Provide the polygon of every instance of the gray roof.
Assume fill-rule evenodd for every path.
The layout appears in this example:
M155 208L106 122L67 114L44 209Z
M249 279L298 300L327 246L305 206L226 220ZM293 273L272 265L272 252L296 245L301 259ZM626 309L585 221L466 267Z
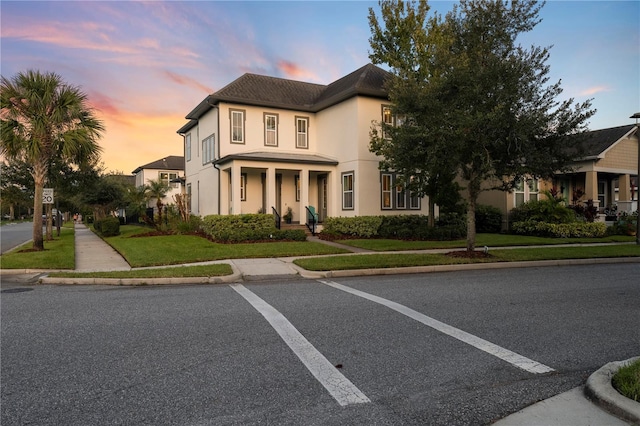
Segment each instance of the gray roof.
M184 156L168 156L155 161L138 167L131 173L136 174L144 169L171 170L184 170Z
M373 64L368 64L328 85L323 85L253 74L245 74L211 95L207 97L185 117L190 120L196 120L219 102L225 102L311 112L316 112L358 95L389 99L383 83L391 74ZM177 132L182 134L194 125L190 121Z
M599 157L613 145L628 134L632 132L635 126L634 124L591 131L586 133L586 138L583 144L583 159L594 159Z
M298 163L324 165L337 165L338 161L331 158L319 155L272 152L253 152L249 153L243 153L228 155L214 162L217 164L222 164L234 160L245 160L270 162L275 161L287 163Z

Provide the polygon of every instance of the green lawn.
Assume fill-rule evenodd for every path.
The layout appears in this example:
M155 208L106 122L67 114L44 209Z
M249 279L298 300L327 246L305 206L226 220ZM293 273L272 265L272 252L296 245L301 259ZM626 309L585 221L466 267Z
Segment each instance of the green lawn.
M149 232L148 228L127 225L121 227L121 235L104 239L110 244L134 267L165 265L238 258L256 258L302 256L345 253L346 250L332 247L321 243L303 242L278 242L231 244L224 244L214 243L200 237L191 235L178 235L139 237L130 237L136 234Z
M476 240L476 247L500 247L542 245L576 244L595 243L618 242L631 242L635 241L635 237L619 235L601 238L549 238L503 234L478 234ZM466 247L466 240L442 241L410 241L387 239L349 239L336 241L342 244L377 251L395 251L416 250L448 248L462 248Z
M54 237L52 241L44 241L44 251L31 252L32 242L27 243L8 253L3 254L0 258L0 268L6 269L75 269L74 230L69 227L62 227L59 238L55 229L53 233Z
M344 256L333 256L318 258L298 259L293 262L302 268L313 271L383 268L478 263L525 261L561 259L584 259L605 257L640 257L640 247L636 245L612 245L610 246L573 247L555 247L504 249L489 250L491 257L470 259L455 257L450 257L443 254L412 254L400 253L368 254Z
M48 274L51 277L74 278L161 278L184 277L211 277L229 275L233 273L232 267L228 264L215 264L211 265L207 265L185 266L124 271L98 272L79 273L73 272L60 272Z
M640 360L637 360L629 365L620 369L612 378L612 385L617 391L628 398L640 403Z

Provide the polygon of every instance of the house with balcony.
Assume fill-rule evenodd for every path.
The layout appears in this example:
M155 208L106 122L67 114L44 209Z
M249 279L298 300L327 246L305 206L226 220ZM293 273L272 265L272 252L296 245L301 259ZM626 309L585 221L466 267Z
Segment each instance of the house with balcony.
M132 172L135 178L135 186L140 187L146 185L151 181L154 181L159 179L166 183L170 188L162 202L164 204L174 204L173 196L183 192L183 187L182 182L184 178L184 157L180 156L167 156L160 159L138 167ZM156 205L156 200L150 200L146 203L148 208L154 208Z
M291 208L294 222L305 223L311 210L321 223L325 217L394 214L428 214L428 204L426 199L415 196L396 184L396 177L393 173L381 172L378 167L380 159L369 151L371 124L389 118L391 111L384 83L389 74L381 68L369 64L327 85L316 84L253 74L245 74L221 89L203 99L186 117L187 123L176 132L182 136L184 149L185 190L190 201L190 211L195 215L265 213L283 215Z

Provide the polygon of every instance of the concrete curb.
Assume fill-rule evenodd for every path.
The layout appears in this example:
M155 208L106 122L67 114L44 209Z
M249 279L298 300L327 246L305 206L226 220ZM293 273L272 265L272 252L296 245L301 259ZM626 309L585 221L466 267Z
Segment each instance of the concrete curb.
M298 267L301 277L312 279L320 278L347 277L381 275L426 273L476 270L517 268L530 267L538 267L599 264L634 263L640 263L640 257L628 257L624 258L608 258L553 260L537 261L505 262L442 265L390 268L382 268L328 271L308 271Z
M615 390L611 383L612 378L619 369L632 363L640 359L640 356L623 361L610 362L595 372L588 378L584 391L587 396L595 403L610 413L635 425L640 425L640 403L625 397Z

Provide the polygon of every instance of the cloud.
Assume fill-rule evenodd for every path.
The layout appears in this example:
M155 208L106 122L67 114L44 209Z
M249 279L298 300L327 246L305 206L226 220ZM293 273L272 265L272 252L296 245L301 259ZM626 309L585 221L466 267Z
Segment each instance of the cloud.
M318 80L318 77L315 73L305 69L292 62L284 60L279 60L276 67L288 77L297 80Z
M608 86L599 85L601 86L594 86L583 90L578 94L581 96L590 96L603 92L608 92L612 89Z
M202 91L208 94L213 93L213 89L189 77L166 70L163 73L165 77L174 82L178 84L197 89L197 90Z

